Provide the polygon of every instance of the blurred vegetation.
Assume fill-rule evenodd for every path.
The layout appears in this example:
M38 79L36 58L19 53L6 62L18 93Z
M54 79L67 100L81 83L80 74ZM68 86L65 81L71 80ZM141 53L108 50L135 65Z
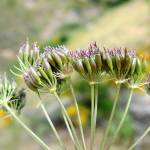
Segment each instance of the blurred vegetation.
M150 15L149 17L150 9L150 0L79 0L75 1L71 0L63 0L65 1L55 0L0 0L0 52L1 50L0 59L1 59L0 66L1 71L7 70L7 72L14 62L16 53L20 45L28 35L32 41L40 41L40 47L42 48L47 45L56 46L60 44L65 44L68 48L75 49L80 47L84 47L92 41L97 41L99 45L108 47L125 46L139 49L141 52L146 51L150 52ZM111 92L115 88L112 86L104 85L99 87L98 122L101 126L108 119L113 103L113 96ZM90 110L90 94L88 85L84 80L80 80L76 75L74 82L75 91L79 99L80 106ZM132 118L129 114L120 133L120 137L129 138L133 133ZM29 124L37 125L36 128L40 134L45 133L48 129L45 122L40 122L36 117L32 116L32 118L36 118ZM118 121L122 115L122 111L118 110L110 133L113 134L117 126ZM84 111L85 114L86 112L87 126L90 118L88 111ZM1 145L0 149L4 149L7 144ZM8 55L13 51L12 60ZM8 51L8 54L3 53ZM5 141L1 141L0 144L4 142ZM18 129L14 131L17 132Z
M99 96L98 103L98 118L97 120L98 124L102 125L103 126L108 119L112 110L113 102L115 95L114 96L115 90L116 90L115 85L110 86L110 83L106 84L101 84L99 87L99 92L98 98ZM79 77L76 79L74 79L74 87L79 100L79 105L88 108L89 110L91 109L90 92L90 88L86 81L78 79ZM120 131L119 138L117 139L129 140L127 139L131 138L134 132L132 118L129 113L128 115L123 126ZM121 109L119 109L119 105L115 113L115 117L113 121L113 124L111 128L110 135L113 135L115 131L117 128L119 120L121 119L123 114L123 110ZM90 117L88 111L87 114L88 118L89 117L88 123L90 126ZM124 90L126 90L125 88ZM82 110L81 111L82 113Z

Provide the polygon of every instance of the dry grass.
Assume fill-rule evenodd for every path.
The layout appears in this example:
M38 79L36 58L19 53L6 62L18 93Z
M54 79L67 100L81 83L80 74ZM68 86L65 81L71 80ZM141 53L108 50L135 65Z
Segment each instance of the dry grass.
M95 40L99 44L103 46L124 46L136 48L140 47L145 44L149 43L150 35L150 22L149 9L148 2L147 2L143 0L135 0L125 4L117 8L110 10L99 19L96 24L89 24L87 29L85 30L87 31L77 33L74 37L68 44L68 47L75 48L82 46L84 47L88 43Z

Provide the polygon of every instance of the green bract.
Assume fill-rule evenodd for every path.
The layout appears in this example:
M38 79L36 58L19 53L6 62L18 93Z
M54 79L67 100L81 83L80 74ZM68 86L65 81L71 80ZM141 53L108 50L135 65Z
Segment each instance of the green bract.
M14 81L12 82L8 80L6 76L2 77L4 78L0 78L0 106L2 107L6 105L8 105L13 109L17 111L19 113L21 110L25 105L25 94L24 90L17 91L16 84Z

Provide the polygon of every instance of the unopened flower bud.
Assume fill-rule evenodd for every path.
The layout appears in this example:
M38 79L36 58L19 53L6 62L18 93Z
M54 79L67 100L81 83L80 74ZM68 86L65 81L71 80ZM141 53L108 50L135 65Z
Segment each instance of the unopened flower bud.
M92 69L88 58L86 58L82 60L85 72L86 73L91 77L92 73Z
M131 75L133 75L136 67L136 60L138 59L134 58L133 57L131 68Z
M137 74L140 75L141 75L142 71L142 66L141 61L138 57L136 60L136 65L135 69Z
M107 52L105 55L107 64L109 68L111 71L112 73L113 71L113 66L111 58L109 54Z
M51 80L53 77L53 73L51 67L46 58L44 58L43 63L43 68L44 68L46 73Z
M98 72L95 61L94 57L90 57L92 58L89 58L89 62L92 70L92 73L94 73Z
M39 71L41 78L42 81L40 82L49 83L51 86L51 79L49 79L48 75L46 73L43 69L42 67L38 67L37 70Z
M117 69L118 71L117 70L118 76L119 76L121 72L121 69L124 69L122 68L121 67L121 59L117 53L116 56L115 55Z
M51 66L55 67L56 65L51 55L52 54L46 54L46 57L48 61Z
M57 68L61 70L63 67L62 61L60 57L57 53L54 52L51 54L54 61L56 65L56 67L59 67Z
M80 61L72 61L72 62L74 69L82 75L85 73L84 66L83 68L82 60L78 60Z
M27 63L28 62L29 54L30 47L29 44L29 40L27 37L26 42L22 47L21 47L19 51L21 51L22 55L22 57L21 57L24 63Z
M40 78L38 74L35 69L36 68L30 67L29 72L30 76L31 74L32 80L33 78L36 83L37 81L37 84L40 84L41 82Z
M132 63L131 57L128 56L130 55L125 55L124 60L124 64L123 62L124 67L123 72L126 76L130 70Z
M40 51L38 45L37 47L37 42L34 42L32 48L34 53L33 53L35 61L36 60L40 57L39 56Z
M102 66L102 59L100 54L96 54L95 57L95 62L98 70L101 70Z
M37 91L38 90L36 86L33 82L29 75L27 74L24 75L24 80L26 84L29 88L30 89L33 91Z

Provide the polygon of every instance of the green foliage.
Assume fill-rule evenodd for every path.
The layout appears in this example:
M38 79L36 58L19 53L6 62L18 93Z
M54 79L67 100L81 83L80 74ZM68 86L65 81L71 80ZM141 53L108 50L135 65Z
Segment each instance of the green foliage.
M98 104L98 118L107 119L108 119L110 113L112 108L113 102L112 98L110 97L108 85L100 85L98 91L99 91L98 94L99 99ZM78 104L86 106L90 109L91 109L90 92L90 88L88 84L83 80L79 80L78 78L74 81L76 81L74 84L75 91L77 92L79 97L83 99L84 100L78 102L80 103Z
M71 39L75 32L82 29L82 26L80 24L76 23L68 23L70 24L65 24L60 27L53 36L44 43L41 45L41 49L42 48L48 45L55 46L59 45L63 45L67 43L69 39L70 40Z
M98 115L97 117L101 120L108 120L109 117L113 106L113 97L111 97L109 91L112 90L113 87L108 87L108 85L106 84L101 84L103 85L99 86L99 90L98 95L99 99L98 104ZM77 80L76 78L74 84L75 91L77 92L78 98L79 96L82 100L83 101L79 101L79 105L81 105L85 106L90 109L91 109L90 93L90 89L86 82L83 80L79 80L77 76ZM130 138L133 134L134 130L133 129L133 123L132 118L130 114L128 114L123 125L123 126L120 131L118 138L121 139L126 139ZM123 113L123 111L119 110L117 110L114 120L111 127L110 134L110 135L114 135L115 132L118 126L118 124L122 117ZM89 121L90 123L90 120Z
M1 6L5 7L14 8L16 6L18 6L16 5L20 2L17 0L1 0L0 3Z
M98 104L98 117L102 117L100 118L105 119L107 118L108 120L111 110L112 110L113 102L113 101L109 93L109 89L108 85L103 85L99 87L99 94L100 100Z
M126 117L126 118L122 127L120 130L120 132L118 136L118 139L122 139L124 140L132 137L134 132L133 123L133 122L132 118L130 114L129 113ZM118 124L121 119L123 115L123 111L119 110L117 110L112 126L111 125L110 135L113 135L115 132L118 126Z
M99 2L105 5L110 7L118 5L126 2L130 0L96 0L94 1Z

